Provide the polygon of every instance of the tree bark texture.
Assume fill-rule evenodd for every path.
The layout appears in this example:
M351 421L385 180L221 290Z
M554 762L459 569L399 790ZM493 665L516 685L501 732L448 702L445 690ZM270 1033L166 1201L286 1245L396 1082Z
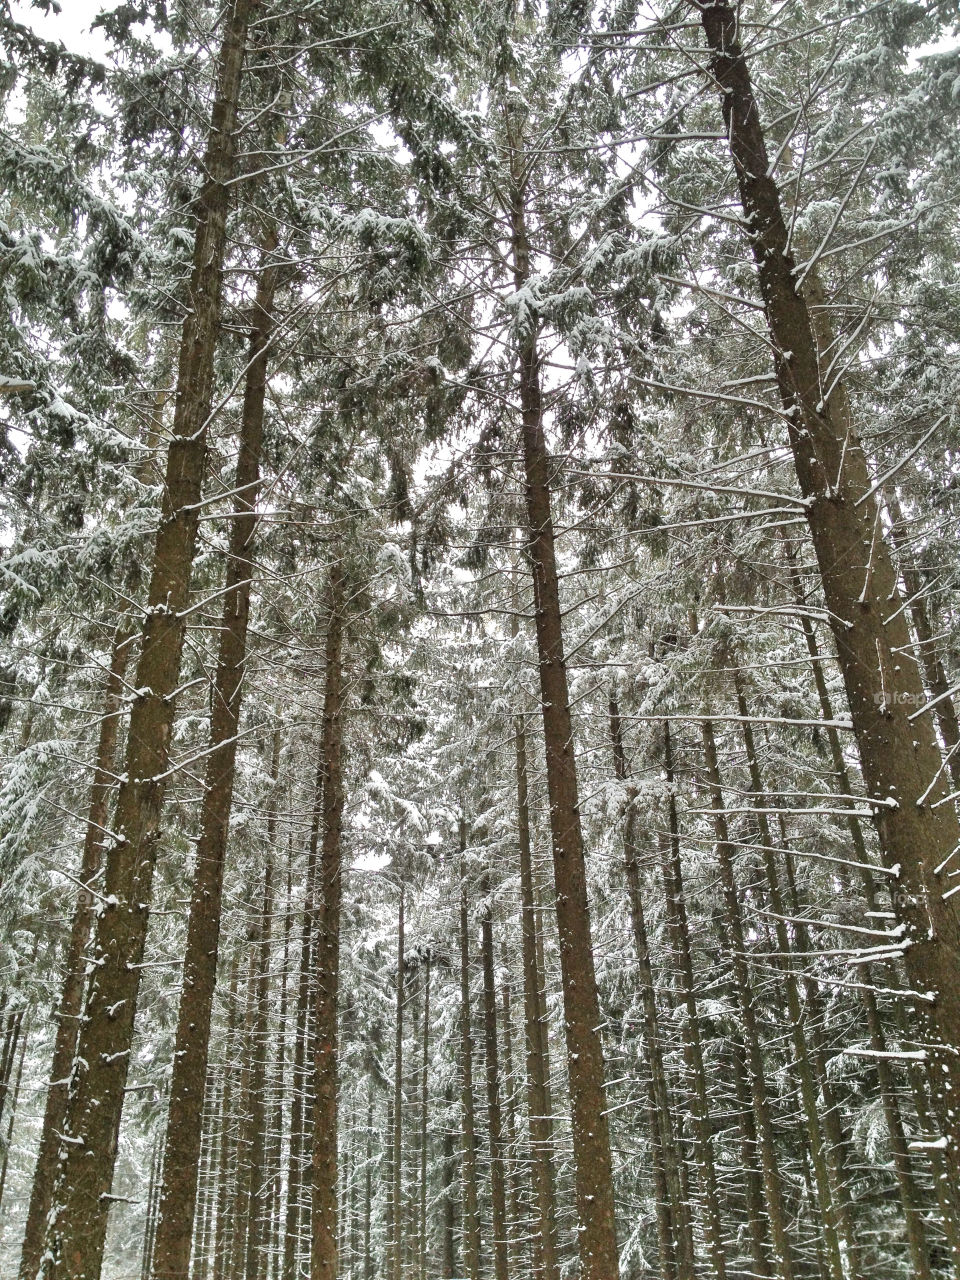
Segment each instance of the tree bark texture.
M726 3L715 3L698 10L711 54L710 70L722 93L721 106L774 350L775 372L854 727L865 783L875 806L878 833L886 866L898 872L897 910L905 926L904 959L911 985L935 998L914 1003L919 1042L926 1054L932 1102L946 1147L941 1149L954 1184L960 1184L960 993L955 977L960 959L960 922L955 899L944 901L949 870L960 843L960 825L952 805L939 804L949 789L942 758L920 671L910 656L912 647L892 558L882 535L879 506L872 493L865 457L853 428L844 386L839 382L826 395L810 310L799 286L779 191L773 176L747 63L740 44L736 11Z
M248 21L255 0L235 0L227 13L209 139L203 163L204 183L198 200L194 259L180 353L175 411L134 698L131 708L125 766L105 861L105 909L98 919L93 947L94 961L64 1121L63 1151L51 1207L43 1265L45 1276L59 1280L99 1280L151 898L162 809L169 769L171 737L204 474L207 426L213 399L215 349L219 332L226 222L235 152L235 133Z

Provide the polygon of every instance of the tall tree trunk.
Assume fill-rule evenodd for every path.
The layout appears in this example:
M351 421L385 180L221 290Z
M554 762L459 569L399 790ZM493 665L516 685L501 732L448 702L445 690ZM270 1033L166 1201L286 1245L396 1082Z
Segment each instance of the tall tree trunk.
M514 1072L512 990L505 946L502 962L506 975L502 984L502 1010L501 1021L503 1032L504 1130L508 1195L508 1241L510 1272L514 1276L526 1268L526 1251L521 1234L521 1217L526 1211L521 1163L517 1154L518 1131L516 1078Z
M726 1280L726 1260L710 1119L710 1112L688 920L680 854L680 832L676 801L674 751L669 721L663 721L664 757L668 827L663 843L662 865L668 926L679 975L680 993L685 1015L682 1025L684 1059L690 1083L690 1108L695 1140L696 1161L704 1206L704 1228L713 1276L717 1280Z
M86 970L85 955L94 921L96 898L85 886L78 894L64 960L65 974L56 1016L56 1033L36 1164L34 1170L20 1259L19 1280L35 1280L40 1266L44 1236L57 1170L61 1134L67 1102L68 1084L78 1041ZM91 788L79 878L82 886L90 885L101 869L103 847L107 833L110 794L113 784L124 682L132 646L132 634L122 625L114 635L110 665L105 685L95 767Z
M136 682L137 695L131 706L126 757L106 859L105 909L97 920L93 950L95 965L89 986L64 1121L64 1144L52 1204L43 1263L44 1275L59 1280L99 1280L148 921L161 815L170 760L170 746L205 467L207 426L213 400L215 351L220 325L222 275L230 184L234 172L235 132L248 21L254 0L234 0L226 19L209 139L203 162L204 184L198 201L194 260L180 354L175 414Z
M594 965L578 787L551 506L551 467L544 432L540 357L535 329L522 338L519 354L519 381L529 556L533 578L537 645L549 800L571 1110L581 1280L608 1280L618 1274L619 1256L617 1245L612 1162L604 1090L604 1064L600 1032L601 1018ZM515 284L519 290L527 285L531 270L525 214L525 175L520 129L510 126L511 200L511 233Z
M868 968L863 974L864 984L861 994L870 1030L872 1047L878 1054L876 1065L897 1173L907 1217L911 1216L906 1206L916 1203L918 1198L901 1117L897 1091L889 1061L883 1027ZM823 658L810 617L801 612L800 619L822 715L826 725L826 735L837 786L842 793L852 797L853 791L838 731L834 726L833 708L823 668ZM930 1150L928 1155L943 1226L953 1262L953 1274L960 1280L960 1211L957 1202L958 1187L947 1174L946 1163L938 1151ZM852 815L846 822L855 858L860 867L860 884L869 911L876 912L879 905L872 872L867 869L870 860L859 821ZM913 1064L907 1070L922 1126L930 1129L926 1088ZM918 1210L907 1225L912 1251L920 1249L923 1232ZM799 604L803 600L800 580L792 563L790 577ZM786 868L792 886L792 861L787 857ZM895 977L891 974L887 985L897 986ZM808 943L801 940L800 946L809 950ZM786 833L782 831L783 843L786 848Z
M267 1164L269 1184L267 1251L271 1261L271 1280L277 1280L280 1274L279 1259L282 1253L280 1246L280 1234L283 1215L282 1193L284 1180L282 1170L284 1116L286 1107L285 1068L287 1049L287 1028L292 894L293 840L291 831L288 843L285 906L283 920L283 953L277 1021L278 1030L275 1049L271 1091L272 1105L267 1137Z
M441 1241L441 1280L453 1280L458 1275L456 1241L457 1210L456 1187L456 1146L454 1129L449 1117L455 1103L455 1090L452 1081L447 1087L444 1094L444 1112L447 1118L443 1128L441 1155L442 1165L441 1175L443 1191L442 1198ZM365 1275L364 1280L369 1280L369 1276Z
M900 658L912 647L892 560L882 534L878 509L842 382L837 382L826 396L810 310L802 293L748 69L739 41L737 12L723 1L699 9L711 57L711 70L722 92L721 106L775 353L775 371L787 422L787 427L842 672L867 789L876 806L878 835L887 868L897 870L901 888L897 908L905 925L904 962L913 988L936 994L935 1002L915 1001L914 1012L927 1063L932 1101L946 1146L939 1145L954 1185L960 1184L960 989L955 977L960 959L960 920L955 899L944 900L951 863L960 845L960 824L952 805L939 803L948 791L932 713L917 666Z
M296 1280L299 1274L301 1235L305 1225L303 1190L305 1180L304 1157L307 1130L312 1108L312 1073L307 1071L311 1034L312 962L317 892L319 839L322 814L324 773L322 755L318 760L307 862L303 917L301 928L296 1020L290 1113L289 1152L287 1178L287 1198L284 1229L283 1280Z
M420 1137L419 1202L419 1280L427 1280L428 1240L428 1184L429 1132L429 1079L431 968L431 956L429 952L425 956L423 968L423 986L424 996L420 1105L421 1130Z
M506 1175L500 1081L494 948L490 874L485 872L481 881L480 891L483 899L481 918L481 950L483 985L485 1072L490 1160L489 1174L492 1211L493 1263L495 1280L508 1280L509 1263L507 1242Z
M325 653L325 685L320 748L324 772L323 801L323 832L320 867L320 900L315 941L314 1100L312 1150L311 1280L336 1280L338 1269L338 1020L342 883L342 836L344 793L342 766L344 697L343 651L345 620L345 576L342 566L335 562L328 573L328 620Z
M517 830L521 900L521 944L523 983L526 1090L533 1190L536 1206L536 1222L533 1234L534 1272L544 1280L560 1280L557 1248L556 1196L554 1178L554 1148L548 1029L543 987L543 970L540 960L540 934L533 874L525 714L519 712L514 719L515 762L517 797ZM512 627L514 639L519 635L519 596L515 574Z
M232 960L229 986L222 1086L220 1093L220 1145L217 1176L216 1222L214 1246L214 1280L228 1280L227 1263L231 1255L234 1228L232 1191L235 1171L235 1156L236 1144L233 1130L236 1107L235 1102L234 1058L237 1051L238 1027L238 996L240 960L238 951Z
M693 1239L682 1193L680 1175L680 1157L673 1124L670 1089L664 1065L659 1014L656 1001L656 988L649 948L640 877L639 853L636 829L636 789L627 785L628 771L623 738L622 718L616 696L612 691L607 702L615 777L626 789L624 832L624 869L640 986L643 1038L651 1075L650 1104L651 1139L655 1154L654 1165L660 1263L663 1280L692 1280L694 1273Z
M194 1219L202 1126L200 1122L204 1092L219 943L224 874L236 764L237 738L242 706L256 525L268 358L278 266L271 258L277 240L273 226L267 230L254 305L235 480L219 650L212 702L210 738L185 953L183 984L179 1011L154 1262L155 1280L186 1280Z
M460 820L460 889L459 922L461 1008L460 1017L462 1162L462 1265L466 1280L479 1280L480 1254L480 1222L479 1218L473 1074L473 1033L470 994L469 916L465 867L466 819Z
M373 1199L373 1139L374 1101L372 1084L368 1081L367 1125L365 1139L365 1164L363 1220L363 1263L362 1280L371 1280L373 1273L373 1256L371 1244L371 1234Z
M405 886L401 878L399 889L397 941L398 948L395 996L395 1031L393 1103L392 1156L391 1160L393 1213L391 1247L391 1280L402 1280L404 1236L403 1183L403 1039L405 992Z

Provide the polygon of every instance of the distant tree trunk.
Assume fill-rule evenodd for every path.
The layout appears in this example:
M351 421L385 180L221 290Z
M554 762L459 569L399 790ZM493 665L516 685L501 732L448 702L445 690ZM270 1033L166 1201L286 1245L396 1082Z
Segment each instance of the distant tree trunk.
M203 1135L199 1186L197 1219L191 1256L190 1280L206 1280L210 1267L212 1236L215 1215L216 1193L216 1175L218 1151L216 1139L216 1121L218 1114L219 1095L215 1069L208 1063L207 1080L205 1092Z
M840 1157L844 1138L840 1131L838 1106L821 1055L811 1054L804 1023L818 1024L822 1012L819 993L814 983L806 990L808 1011L805 1017L798 984L790 960L790 941L786 925L786 905L782 896L769 823L763 808L763 785L742 675L734 666L733 678L756 815L762 857L774 918L774 926L795 1058L813 1173L823 1220L824 1237L831 1273L839 1280L859 1272L859 1252ZM823 1097L821 1123L820 1093ZM922 1272L917 1272L917 1280L922 1280Z
M913 988L936 993L936 1002L915 1001L914 1012L927 1063L932 1101L946 1146L941 1149L953 1185L960 1185L960 988L955 976L960 962L960 920L955 899L944 900L951 863L960 842L960 824L953 806L941 802L948 791L931 709L917 715L928 700L916 664L899 658L912 647L892 560L883 536L866 464L842 381L825 393L813 322L802 292L745 57L740 45L736 9L722 1L698 9L711 55L711 70L722 92L721 107L773 343L776 376L847 695L867 790L876 805L878 835L887 868L898 867L901 889L897 908L906 926L904 962Z
M282 1191L284 1181L282 1167L284 1116L286 1107L285 1068L287 1045L287 1030L293 862L293 834L288 841L285 907L283 917L283 951L277 1024L278 1030L275 1048L270 1095L272 1104L267 1140L267 1165L269 1181L268 1222L266 1248L271 1259L271 1280L278 1280L280 1273L279 1259L282 1255L280 1244L280 1230L283 1219Z
M516 1079L514 1073L512 990L504 946L504 967L506 975L502 984L503 1071L504 1091L504 1131L508 1196L508 1239L510 1274L515 1275L526 1269L526 1251L522 1237L521 1217L528 1207L524 1202L524 1191L521 1162L517 1157L518 1132Z
M205 467L207 425L213 401L215 351L220 325L222 273L231 178L234 172L235 130L248 21L254 0L234 0L226 21L208 143L203 162L204 183L197 206L195 247L189 305L183 328L175 412L136 683L137 695L131 707L126 758L106 860L104 897L109 907L98 917L93 948L96 961L87 996L64 1122L64 1145L53 1197L43 1267L45 1276L62 1280L99 1280L146 935L160 823L170 759L170 746ZM186 1263L176 1274L186 1277Z
M216 1223L214 1246L214 1280L233 1280L226 1268L230 1258L235 1224L233 1216L233 1190L236 1144L233 1130L235 1115L234 1055L237 1051L239 1014L238 995L240 960L239 951L232 960L228 996L223 1070L223 1084L220 1093L220 1145L217 1176Z
M489 1178L492 1210L493 1262L495 1280L508 1280L509 1263L507 1241L506 1180L497 1025L497 1010L492 911L490 902L491 888L489 873L484 872L479 890L483 899L481 919L481 950L483 981L485 1072L490 1158Z
M662 1280L693 1280L694 1270L693 1238L681 1188L680 1161L672 1115L670 1089L664 1065L659 1014L656 1001L656 988L649 948L640 877L639 854L636 830L636 790L627 785L628 773L619 703L612 691L607 702L615 776L626 789L624 833L624 868L637 964L641 1000L643 1039L651 1075L650 1103L651 1139L653 1144L658 1234Z
M403 1033L405 994L405 886L401 879L399 887L397 943L398 947L395 995L395 1037L394 1060L392 1152L391 1160L393 1217L391 1247L391 1268L392 1280L402 1280L403 1270L404 1221L403 1202Z
M904 514L896 491L891 486L884 497L893 522L892 539L899 552L899 566L909 602L918 655L922 664L926 686L931 700L935 700L934 709L942 741L947 753L947 763L954 788L960 790L960 726L949 680L934 646L935 641L926 602L926 585L922 572L914 565L905 549L903 532Z
M61 1132L67 1103L68 1087L79 1034L86 970L85 956L95 918L96 897L85 887L78 895L64 959L64 978L55 1018L56 1032L38 1153L32 1183L20 1261L20 1280L36 1280L40 1265L45 1230L57 1171ZM114 634L109 670L104 689L99 736L79 876L82 886L89 886L101 869L103 847L108 833L109 801L114 779L124 682L132 646L132 634L122 624Z
M9 1118L4 1136L2 1161L0 1161L0 1209L2 1209L9 1163L9 1159L17 1113L28 1035L28 1022L24 1021L20 1029L19 1049L16 1068L13 1074L13 1084L9 1094Z
M455 1090L451 1082L444 1093L444 1111L447 1118L444 1124L441 1150L442 1206L441 1231L441 1280L454 1280L458 1274L456 1242L457 1209L456 1190L456 1172L455 1168L456 1152L455 1134L449 1116L455 1103ZM365 1276L364 1280L369 1280L369 1276Z
M250 1059L248 1078L248 1096L245 1112L246 1134L246 1167L243 1171L245 1204L247 1213L247 1237L245 1249L245 1280L261 1280L264 1269L263 1241L264 1233L265 1153L265 1109L267 1030L267 1004L269 989L270 924L273 900L273 857L268 843L264 872L262 906L255 904L251 956L251 1015L248 1048Z
M726 1260L715 1163L710 1122L710 1110L702 1043L680 853L680 833L676 802L674 753L669 721L663 721L664 752L668 829L664 837L662 862L667 917L672 949L676 958L685 1016L682 1023L684 1059L691 1088L690 1106L695 1139L696 1161L704 1204L705 1232L714 1280L726 1280Z
M303 1191L305 1179L304 1157L307 1125L312 1111L312 1071L308 1077L307 1064L312 1033L311 1000L313 975L312 963L317 891L319 838L322 813L324 776L323 761L320 755L317 768L307 861L303 916L301 928L296 1021L290 1114L287 1195L284 1231L283 1280L297 1280L300 1266L300 1241L305 1222Z
M160 1153L159 1143L155 1141L151 1156L149 1177L147 1191L145 1221L141 1260L141 1280L148 1280L151 1266L156 1227L157 1200L159 1189Z
M421 1120L419 1186L419 1280L427 1280L428 1240L428 1184L429 1130L429 1079L431 968L431 957L429 951L424 959L423 972L423 985L424 997L420 1106Z
M473 1077L473 1035L470 994L470 964L468 903L464 861L466 846L466 820L460 819L460 891L459 924L461 1003L460 1026L462 1138L462 1264L466 1280L479 1280L480 1256L480 1223L479 1218Z
M363 1280L372 1280L373 1272L373 1257L371 1243L371 1235L373 1196L373 1141L374 1101L372 1084L368 1083L367 1128L366 1127L363 1223Z
M540 358L535 330L523 338L519 353L519 382L529 555L533 576L535 614L550 813L572 1124L581 1280L609 1280L618 1273L619 1261L616 1233L612 1162L604 1090L604 1065L600 1032L601 1018L594 965L577 776L564 645L551 501L552 468L545 440ZM525 216L525 179L520 131L511 127L511 229L515 285L524 288L531 272Z
M886 1053L886 1043L876 998L869 984L869 968L864 974L865 985L861 993L871 1035L871 1045L881 1056L875 1060L905 1213L913 1221L906 1223L912 1253L925 1247L919 1207L912 1215L906 1206L916 1204L918 1195L911 1168L899 1105L897 1089ZM823 669L823 659L812 622L805 613L801 613L800 622L811 663L811 669L823 718L826 723L826 735L838 789L851 797L853 792L838 732L834 725L834 712ZM946 1163L937 1151L931 1150L928 1155L943 1226L953 1259L960 1259L960 1215L957 1204L957 1185L951 1182L946 1170ZM867 868L870 860L859 821L851 815L847 824L855 859L861 865L860 882L868 910L877 911L879 904L872 874ZM930 1130L926 1089L915 1068L907 1068L922 1125ZM791 578L798 601L802 603L802 593L795 567L791 563ZM792 863L787 857L787 872L792 886ZM954 1262L954 1274L960 1277L960 1264ZM809 949L809 945L801 939L800 946ZM918 1276L922 1276L922 1265L916 1269ZM897 985L891 975L890 984Z
M726 929L729 936L729 956L746 1054L746 1064L763 1179L766 1209L772 1240L774 1269L780 1280L791 1280L795 1272L794 1256L787 1228L783 1191L770 1113L761 1045L746 959L746 952L739 899L733 867L732 852L724 807L723 792L712 722L702 719L701 730L706 766L706 775L716 834L716 853L724 902Z
M539 930L533 877L525 722L522 714L515 718L515 737L519 862L521 898L521 930L526 1056L527 1105L532 1167L532 1178L537 1210L534 1237L535 1271L546 1280L559 1280L554 1169L555 1158L550 1087L548 1030L543 995L543 975L538 953Z
M320 750L324 773L323 798L323 832L320 867L320 897L315 946L314 1091L315 1097L312 1124L312 1177L311 1280L336 1280L338 1269L338 1091L339 1085L338 1024L342 882L342 838L344 791L342 767L344 695L343 653L345 618L345 576L342 566L335 562L328 573L328 620L325 653L325 684Z

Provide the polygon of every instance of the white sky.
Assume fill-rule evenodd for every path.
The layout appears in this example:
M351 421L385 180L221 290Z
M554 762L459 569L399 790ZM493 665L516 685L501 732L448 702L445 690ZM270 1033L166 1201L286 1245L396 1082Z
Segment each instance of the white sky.
M44 39L61 42L72 52L104 60L108 58L108 49L101 30L91 31L91 24L104 6L103 0L60 0L63 9L59 15L47 14L32 7L29 0L9 0L14 19L30 27Z

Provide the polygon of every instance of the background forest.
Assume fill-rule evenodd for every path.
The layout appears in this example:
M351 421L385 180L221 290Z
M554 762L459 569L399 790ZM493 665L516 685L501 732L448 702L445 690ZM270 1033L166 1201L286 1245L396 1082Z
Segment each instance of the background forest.
M930 1280L960 1276L960 683L960 241L960 11L953 0L351 0L138 0L0 1L0 1275L28 1280L616 1280Z

